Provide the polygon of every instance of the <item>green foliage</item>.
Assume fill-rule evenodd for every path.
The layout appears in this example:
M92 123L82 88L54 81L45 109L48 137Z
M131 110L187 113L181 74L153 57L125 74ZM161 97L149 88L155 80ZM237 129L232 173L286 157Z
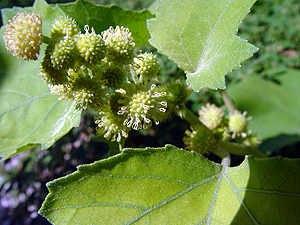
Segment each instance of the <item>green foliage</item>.
M80 166L77 172L49 183L48 187L50 192L40 210L41 214L54 224L134 224L165 224L196 224L203 223L212 224L219 221L223 224L281 224L283 220L288 224L295 224L299 218L300 206L296 203L300 201L300 183L298 178L300 174L300 161L280 158L266 159L256 159L248 156L240 166L231 168L214 163L195 153L187 152L169 145L165 147L156 149L151 148L143 149L127 149L117 156L88 165Z
M71 102L61 102L54 96L52 96L46 84L37 75L39 71L39 64L41 58L36 62L21 61L11 56L4 47L3 41L0 42L1 61L0 74L1 72L0 83L1 90L0 93L0 122L1 126L0 135L0 155L3 160L28 149L35 146L41 145L42 149L46 149L51 146L54 142L64 135L74 126L78 126L81 112L73 106ZM43 18L43 29L49 27L54 18L62 14L58 9L48 6L43 0L37 0L32 8L26 8L27 12L34 11L41 14ZM22 10L18 8L6 9L2 11L3 15L3 21L6 21L18 12ZM2 27L0 33L3 37L4 27Z
M237 29L242 21L249 11L250 7L254 4L255 0L251 0L223 2L207 2L199 1L195 2L186 0L182 1L177 0L172 2L162 0L157 2L157 18L148 21L148 28L151 35L150 43L157 48L159 52L167 56L186 72L187 76L187 83L192 85L193 89L197 91L204 87L208 87L214 89L225 89L225 81L224 77L227 73L240 66L240 63L249 58L258 50L255 46L251 45L247 41L236 36Z
M139 12L135 12L130 10L125 10L120 7L115 5L109 6L105 6L95 5L84 0L78 0L74 3L60 4L59 7L62 11L74 19L83 30L84 25L88 24L89 26L94 28L97 33L107 29L111 26L116 27L117 25L127 27L131 32L135 40L136 46L140 46L149 45L148 40L150 37L149 33L146 27L146 20L154 16L148 11L144 10Z
M300 134L300 107L298 103L300 94L299 88L300 84L300 72L297 70L288 70L284 72L277 74L276 79L278 83L275 83L271 81L262 79L261 77L254 75L250 76L242 82L231 86L228 89L228 94L235 102L239 109L247 111L249 115L253 116L249 128L263 139L274 137L281 134Z
M265 80L254 75L238 83L229 83L229 94L237 104L237 108L223 90L219 92L223 100L216 101L216 95L211 95L204 89L201 95L215 103L201 107L198 118L184 104L193 89L197 91L203 87L216 89L225 88L225 75L255 53L257 48L235 34L255 0L238 0L226 1L159 0L151 7L157 6L157 18L151 19L153 15L146 10L136 12L116 6L99 6L84 0L78 0L74 3L50 6L43 0L36 0L34 6L25 10L42 14L44 36L44 41L48 46L37 62L26 62L10 57L0 42L1 75L0 82L0 123L3 128L0 132L0 155L4 159L35 146L47 148L79 122L81 110L91 108L95 110L96 129L101 136L95 136L94 140L108 142L110 158L79 167L76 172L48 183L49 194L39 212L54 224L162 224L280 224L284 223L293 224L299 222L300 208L296 203L300 202L299 160L284 159L280 157L268 159L257 159L247 156L242 164L236 167L230 167L230 154L243 155L266 157L254 147L261 142L248 128L261 134L263 138L274 137L279 134L296 134L294 140L281 135L284 143L298 139L300 123L298 101L299 71L289 69L283 73L268 73ZM164 122L175 113L192 125L183 141L190 153L167 144L164 148L123 149L130 130L146 129L154 123ZM162 79L156 74L169 73L167 66L159 71L158 64L167 64L166 56L178 64L187 76L188 87L178 80L161 84ZM157 56L164 63L156 62L156 56L134 49L136 41L138 46L148 45L149 34L146 27L146 19L151 36L150 42L166 57ZM5 23L24 8L3 9L3 19ZM212 162L200 155L211 152L222 158L221 164ZM290 54L292 45L282 42L280 55ZM66 19L66 15L75 19L53 25L54 18ZM70 160L70 147L65 147L66 154L62 158ZM49 165L55 159L53 155L42 164ZM93 148L88 148L87 158L94 154ZM69 100L74 102L60 101L50 94L60 95L59 100ZM170 122L166 130L179 125ZM171 63L171 71L176 71L177 64ZM165 74L163 80L170 81L172 77ZM274 7L271 11L285 13ZM51 90L41 81L42 76ZM37 76L41 64L41 78ZM168 134L162 133L163 138L168 139ZM11 37L6 39L6 46L10 42ZM254 117L250 123L248 115ZM0 34L5 33L2 26Z

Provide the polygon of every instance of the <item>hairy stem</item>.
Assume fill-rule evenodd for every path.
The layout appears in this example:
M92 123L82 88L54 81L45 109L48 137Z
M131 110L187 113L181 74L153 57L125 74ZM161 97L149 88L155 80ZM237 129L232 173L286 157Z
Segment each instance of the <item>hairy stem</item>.
M220 157L222 160L221 164L225 167L230 167L231 160L230 155L229 153L221 148L215 148L212 152L216 155Z
M218 147L232 154L239 155L251 155L258 158L262 158L266 157L264 153L260 152L257 148L251 146L247 146L239 144L221 140L221 141L218 142Z
M230 113L234 113L234 112L236 109L234 104L230 97L228 96L224 90L219 90L219 92L220 92L224 102L226 106L229 110Z
M198 118L193 112L188 109L187 109L185 105L181 105L176 112L176 114L180 116L181 118L185 120L189 123L191 124L189 125L197 125L195 124L203 125Z

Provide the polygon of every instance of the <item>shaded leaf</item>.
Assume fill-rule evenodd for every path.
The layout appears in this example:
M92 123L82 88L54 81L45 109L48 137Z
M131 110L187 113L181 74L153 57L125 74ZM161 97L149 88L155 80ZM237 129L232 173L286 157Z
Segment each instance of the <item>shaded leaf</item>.
M148 40L150 36L146 26L146 20L154 16L147 10L138 11L126 10L116 5L106 6L96 5L91 3L84 0L79 0L74 3L61 4L57 5L61 10L77 21L83 32L84 25L88 24L91 27L95 28L96 33L100 33L107 29L111 26L116 27L117 25L127 27L131 32L137 46L149 45Z
M50 193L46 198L39 213L46 217L52 224L205 224L282 224L282 220L287 224L294 224L299 221L300 209L299 203L300 199L300 160L295 160L279 158L257 159L248 156L240 166L231 168L219 165L194 152L188 152L169 145L163 148L127 149L118 155L89 165L78 166L78 171L65 177L53 181L47 184Z
M80 120L81 110L75 109L72 102L63 101L59 101L57 96L52 96L46 83L38 76L40 64L43 57L43 53L44 45L41 51L41 55L38 60L29 62L13 57L5 48L3 39L1 38L0 43L0 121L1 128L0 131L0 156L3 160L28 149L32 147L41 145L42 149L47 149L57 140L69 131L73 127L78 125ZM31 12L35 12L41 14L43 22L43 33L49 33L50 25L54 18L62 14L60 10L50 6L44 0L37 0L33 7L24 8L2 9L3 20L4 24L18 12L24 11ZM2 37L4 33L5 27L3 26L0 31L0 36Z
M300 134L300 103L299 99L300 93L300 71L296 70L287 70L284 74L275 77L279 84L263 79L259 76L254 75L250 76L242 82L235 85L230 86L227 91L228 95L234 100L239 110L247 111L249 115L253 117L249 126L251 130L259 135L263 139L277 136L281 134Z
M208 87L214 89L225 89L225 81L224 77L226 74L240 66L243 61L251 57L258 49L240 37L236 36L237 30L241 22L248 13L249 10L256 0L210 0L206 1L184 0L175 0L171 1L163 0L157 0L157 18L148 20L148 29L151 35L150 44L157 48L159 52L167 56L186 72L187 76L187 83L191 85L195 91L199 91L202 87Z

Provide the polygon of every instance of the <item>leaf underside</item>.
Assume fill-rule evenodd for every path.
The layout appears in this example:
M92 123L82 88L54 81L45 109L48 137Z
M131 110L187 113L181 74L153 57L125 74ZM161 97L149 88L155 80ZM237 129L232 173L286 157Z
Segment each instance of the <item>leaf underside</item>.
M52 224L205 224L282 224L282 220L287 224L296 224L300 217L300 183L299 179L300 173L300 160L295 160L280 158L256 159L252 157L246 157L245 161L239 166L230 168L212 162L199 154L179 149L168 144L165 148L127 149L118 155L89 165L78 166L78 171L65 177L53 181L47 184L50 193L46 198L39 213L48 219Z
M288 70L283 73L275 77L278 83L262 79L260 76L252 75L240 83L239 83L228 88L227 93L233 99L236 104L238 109L241 110L247 111L249 116L252 116L251 122L249 126L249 129L258 134L260 138L265 139L277 136L283 134L295 135L296 134L300 135L300 106L299 102L300 90L299 91L300 83L300 70Z
M239 67L241 63L252 56L258 49L240 37L236 36L237 30L245 16L249 13L249 10L256 0L209 0L205 1L191 0L175 0L171 1L163 0L157 0L157 15L155 19L148 20L147 26L151 36L150 43L157 48L159 52L167 56L186 72L187 78L187 83L191 85L194 91L198 91L205 86L212 89L225 89L225 80L224 76L233 70Z

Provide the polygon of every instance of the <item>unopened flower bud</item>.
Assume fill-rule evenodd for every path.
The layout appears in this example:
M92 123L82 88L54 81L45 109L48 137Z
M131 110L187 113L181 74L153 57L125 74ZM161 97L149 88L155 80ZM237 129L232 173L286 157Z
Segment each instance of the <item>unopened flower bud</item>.
M80 29L77 24L72 18L62 16L57 19L56 19L52 25L51 32L51 38L54 38L59 39L67 35L69 36L73 36L80 33Z
M89 31L89 26L87 25L86 24L84 28L86 32L87 33L83 34L77 35L75 39L77 48L79 52L81 57L87 62L91 64L100 64L101 60L105 57L106 47L102 38L101 35L95 33L94 29L92 27L92 31L91 33L87 32Z
M195 126L191 126L191 131L189 130L188 129L185 133L186 136L183 139L185 145L185 149L192 150L201 154L203 154L211 152L216 146L217 141L215 137L214 136L213 132L206 127L202 125L193 125Z
M107 30L102 32L102 35L105 42L105 44L107 48L107 59L109 62L113 62L123 64L128 64L132 62L134 57L134 49L135 45L133 37L132 38L131 33L128 28L121 27L117 26L115 30L112 26Z
M157 76L157 74L160 68L159 67L157 63L156 56L151 53L143 53L134 58L134 62L132 64L137 74L138 74L144 78L149 79L149 80Z

